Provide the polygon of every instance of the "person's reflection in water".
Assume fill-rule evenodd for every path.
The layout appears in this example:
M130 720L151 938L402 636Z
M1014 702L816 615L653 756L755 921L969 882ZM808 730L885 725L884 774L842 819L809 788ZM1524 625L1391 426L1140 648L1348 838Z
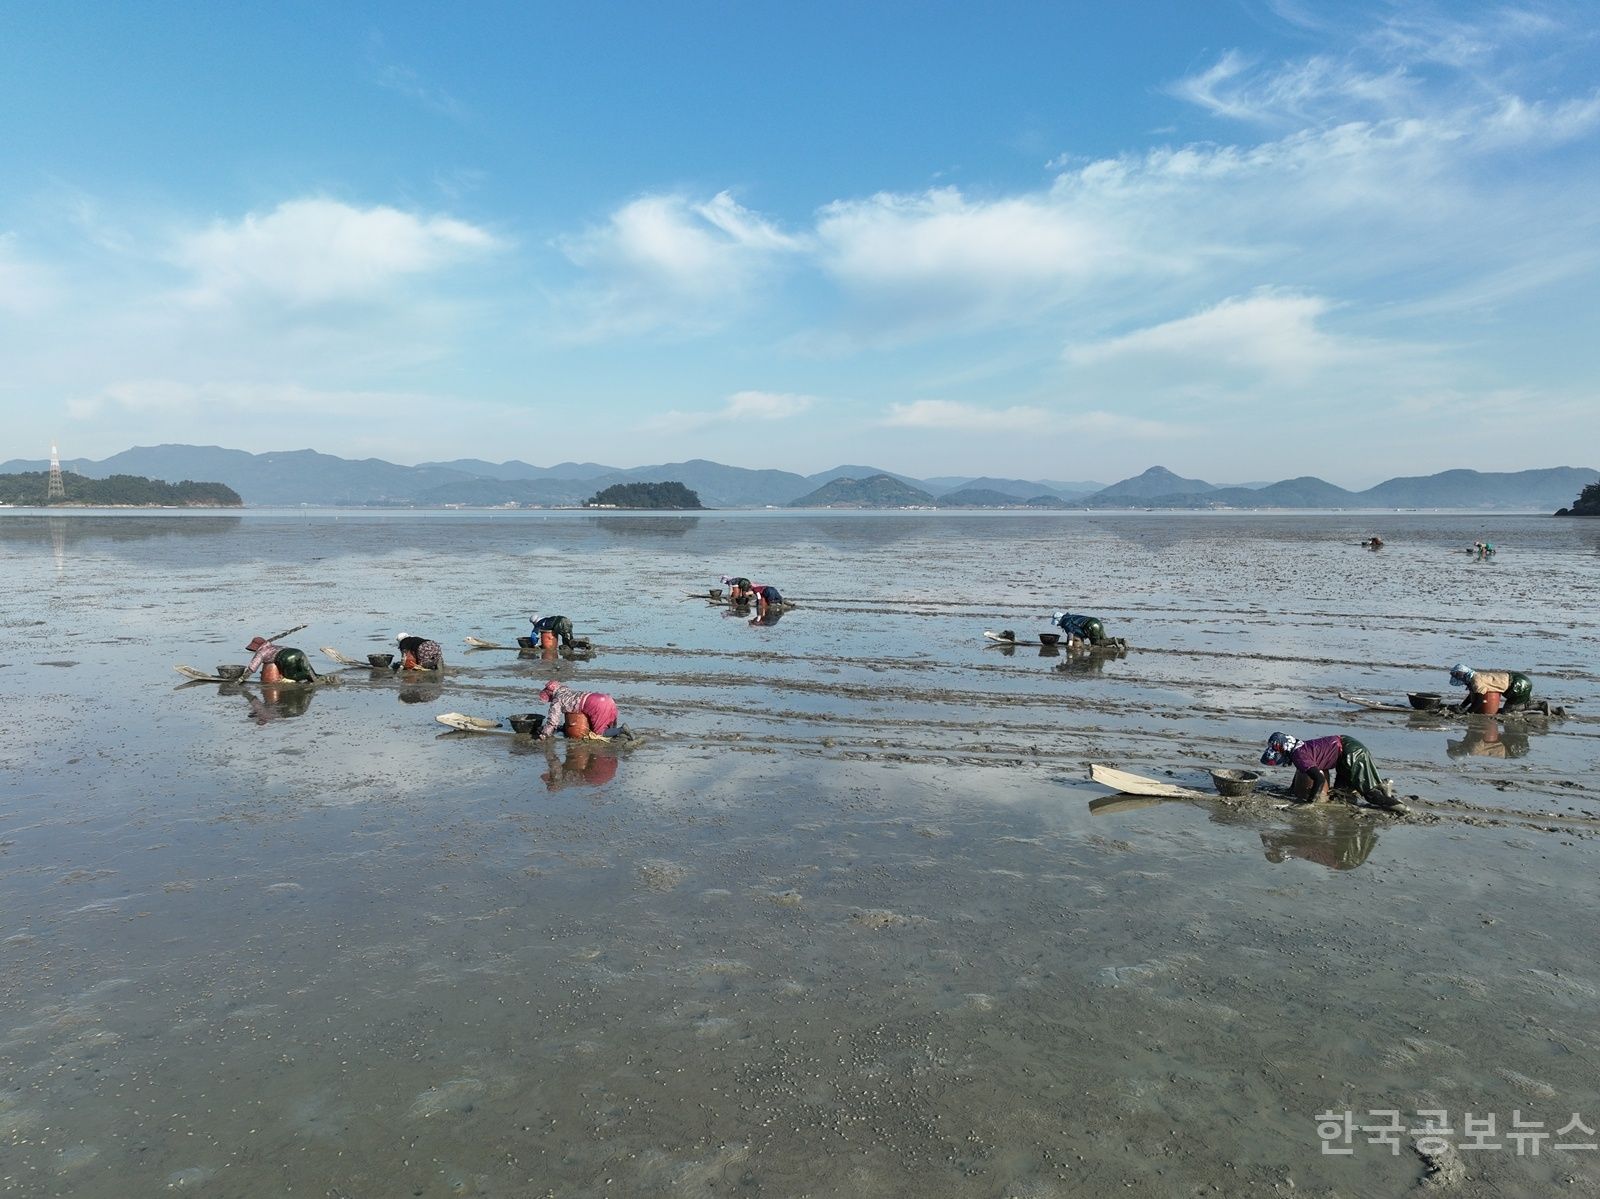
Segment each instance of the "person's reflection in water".
M399 701L406 704L433 703L441 698L444 689L442 680L430 680L421 684L404 688L398 692Z
M259 698L251 689L239 688L249 706L249 717L260 726L281 718L297 718L305 714L315 693L314 688L308 686L288 687L262 686Z
M554 792L573 786L601 786L611 781L618 769L619 757L615 751L607 752L605 748L581 741L567 742L565 760L558 759L552 751L548 756L548 770L540 775L548 790Z
M1107 661L1119 659L1123 655L1113 652L1078 650L1068 650L1060 663L1051 668L1056 671L1066 673L1103 673Z
M772 605L762 610L758 616L752 618L747 622L754 627L770 627L776 625L783 615L783 609L777 605Z
M1305 824L1293 830L1264 831L1259 834L1266 859L1277 864L1291 858L1312 862L1336 871L1352 870L1366 862L1378 840L1378 831L1366 820L1340 813L1333 813L1323 819L1308 818Z
M1449 757L1477 756L1497 759L1518 758L1525 756L1531 749L1530 740L1525 730L1507 726L1502 726L1497 722L1490 722L1484 727L1473 726L1467 729L1461 739L1447 739L1447 753Z

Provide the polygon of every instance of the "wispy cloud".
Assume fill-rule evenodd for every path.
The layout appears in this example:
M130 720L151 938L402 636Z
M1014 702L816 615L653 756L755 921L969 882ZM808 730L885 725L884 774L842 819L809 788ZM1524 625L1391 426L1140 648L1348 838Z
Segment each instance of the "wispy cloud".
M1040 408L1020 405L994 409L966 403L942 400L919 400L906 403L891 404L886 415L878 422L883 426L892 428L979 431L1013 431L1031 428L1036 430L1049 419L1049 413Z
M49 267L28 260L23 257L14 234L0 234L0 309L19 315L39 313L55 304L61 293Z
M1321 297L1263 288L1250 296L1228 298L1200 312L1101 341L1072 346L1067 353L1068 362L1078 366L1154 356L1191 360L1264 374L1280 380L1297 380L1324 369L1358 352L1351 342L1328 335L1317 322L1329 309L1329 303Z
M730 396L721 408L701 411L668 410L644 422L646 428L678 432L718 425L782 421L804 413L816 402L813 396L755 391L742 391Z
M726 190L701 203L680 194L652 194L639 197L616 209L603 224L556 243L571 261L589 273L589 281L567 299L582 318L572 333L585 339L612 334L715 327L727 318L763 272L803 248L801 240L741 206Z

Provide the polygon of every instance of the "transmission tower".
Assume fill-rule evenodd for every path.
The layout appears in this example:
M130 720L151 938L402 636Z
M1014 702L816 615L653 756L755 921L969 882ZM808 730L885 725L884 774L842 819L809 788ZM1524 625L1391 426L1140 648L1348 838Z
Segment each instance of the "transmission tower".
M65 495L62 474L57 446L53 443L51 449L49 476L47 491L47 503L65 499Z

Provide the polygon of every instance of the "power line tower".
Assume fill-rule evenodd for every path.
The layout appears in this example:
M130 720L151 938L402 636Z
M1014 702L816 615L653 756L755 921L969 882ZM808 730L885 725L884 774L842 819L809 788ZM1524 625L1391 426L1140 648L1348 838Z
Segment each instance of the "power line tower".
M47 503L65 499L65 494L58 450L57 446L52 442L48 485L47 490Z

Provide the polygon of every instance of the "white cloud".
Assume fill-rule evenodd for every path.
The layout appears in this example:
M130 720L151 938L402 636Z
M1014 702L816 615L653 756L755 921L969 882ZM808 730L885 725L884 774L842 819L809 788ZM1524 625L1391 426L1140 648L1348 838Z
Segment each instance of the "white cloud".
M909 429L1008 431L1040 428L1041 424L1051 419L1050 414L1041 408L1026 406L1012 406L1000 409L990 409L977 405L945 400L921 400L912 402L891 404L887 414L879 423L886 427Z
M644 427L664 431L685 431L714 425L780 421L794 417L810 409L815 402L813 396L755 391L742 391L732 395L720 409L705 411L668 410L644 422Z
M96 421L118 413L157 419L203 413L309 415L387 419L398 407L440 403L437 399L413 393L360 390L320 389L293 383L220 381L194 382L171 379L141 379L116 382L94 392L67 400L66 415L73 421Z
M779 261L803 249L803 241L742 207L725 191L699 204L680 194L653 194L640 197L615 210L604 224L556 243L572 262L590 273L591 279L572 298L581 317L574 335L581 337L676 328L706 328L720 323L752 285Z
M187 298L198 304L217 304L253 296L296 305L382 299L403 279L432 272L498 248L500 243L491 233L467 222L444 216L421 216L385 206L359 208L325 198L286 201L265 214L249 214L237 221L216 221L204 230L180 235L173 255L195 277Z
M1073 346L1067 351L1068 362L1082 367L1124 359L1158 356L1190 360L1287 379L1303 378L1357 353L1355 345L1321 331L1317 323L1330 307L1322 297L1265 289L1248 296L1229 298L1195 314L1145 328L1110 339Z

